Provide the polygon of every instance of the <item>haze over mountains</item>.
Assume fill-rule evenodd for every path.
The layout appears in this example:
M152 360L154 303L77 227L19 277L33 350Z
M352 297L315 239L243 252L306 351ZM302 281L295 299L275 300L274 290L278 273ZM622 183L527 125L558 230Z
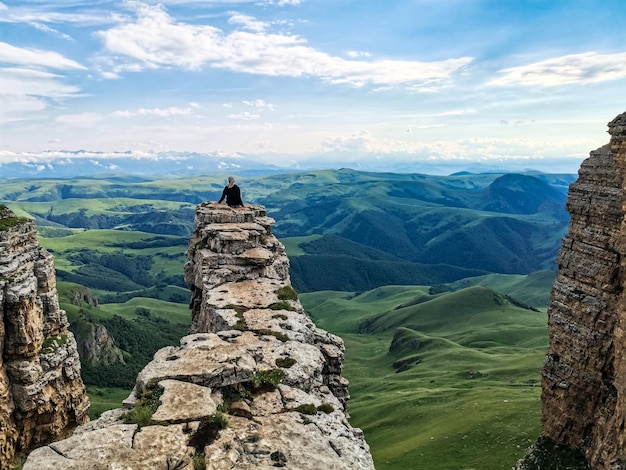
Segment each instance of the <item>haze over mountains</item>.
M478 155L475 159L459 158L412 158L399 154L374 155L361 153L322 153L294 161L288 155L276 154L257 155L187 152L139 152L135 151L109 152L82 150L61 150L14 155L9 152L0 152L0 178L60 178L126 175L145 177L179 177L229 173L246 176L280 173L291 171L316 170L332 168L354 168L361 171L434 174L445 175L460 172L482 173L487 172L501 173L538 171L548 173L575 173L582 158L537 158L481 159Z

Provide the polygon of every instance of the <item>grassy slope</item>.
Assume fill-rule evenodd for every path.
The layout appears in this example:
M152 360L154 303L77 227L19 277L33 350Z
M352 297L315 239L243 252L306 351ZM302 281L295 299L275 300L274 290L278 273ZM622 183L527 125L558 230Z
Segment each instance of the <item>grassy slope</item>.
M475 285L488 287L497 291L503 294L509 295L531 306L544 309L548 307L550 298L550 290L556 276L556 271L539 271L526 275L506 275L494 273L483 276L468 278L448 284L454 290Z
M130 390L112 387L103 387L87 386L87 393L90 399L90 403L89 416L91 420L96 419L105 411L122 407L122 401L128 397L130 393Z
M509 469L540 433L540 400L539 373L547 343L546 315L521 309L506 303L489 289L477 287L432 297L427 287L387 286L354 297L351 293L323 292L300 295L301 301L319 326L342 336L346 344L345 375L350 381L351 400L349 406L353 425L362 428L371 447L377 469ZM365 334L357 332L364 319L378 317L378 329ZM392 364L404 360L410 364L407 370L398 373ZM450 316L444 324L439 321L442 315ZM395 334L394 353L389 352ZM413 328L397 327L409 322Z
M286 251L288 252L290 257L301 256L306 254L305 250L300 246L304 243L307 243L318 239L322 237L321 235L308 235L310 236L298 237L294 237L281 239L281 241L285 247Z
M417 279L426 278L432 283L446 282L437 280L437 277L458 276L463 275L463 270L457 269L444 265L429 265L409 264L388 254L333 236L312 235L305 237L290 237L281 239L291 260L291 274L292 282L299 292L324 291L333 292L323 288L314 289L315 286L333 284L339 287L343 282L342 291L351 290L346 287L350 284L358 286L360 290L385 272L389 280L394 279L396 284L414 285ZM492 273L476 277L467 269L466 274L473 277L463 277L457 281L445 283L444 287L454 290L476 285L488 287L538 309L544 309L548 306L551 286L557 273L553 271L539 271L525 275ZM329 267L333 275L326 281L319 280L317 275L324 276L323 270ZM327 254L334 250L335 255ZM342 258L336 253L342 253ZM310 257L310 262L305 262Z

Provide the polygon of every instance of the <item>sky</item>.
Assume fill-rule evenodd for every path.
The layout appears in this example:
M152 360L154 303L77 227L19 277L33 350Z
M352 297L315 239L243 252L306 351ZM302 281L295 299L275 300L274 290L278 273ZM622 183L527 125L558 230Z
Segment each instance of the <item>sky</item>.
M607 123L626 109L626 13L622 0L164 0L21 0L0 0L0 162L37 161L62 157L65 153L152 156L167 152L195 152L221 155L224 159L245 156L281 166L353 164L367 169L369 162L396 161L409 167L416 162L521 162L529 167L542 162L566 162L574 171L590 151L608 142Z

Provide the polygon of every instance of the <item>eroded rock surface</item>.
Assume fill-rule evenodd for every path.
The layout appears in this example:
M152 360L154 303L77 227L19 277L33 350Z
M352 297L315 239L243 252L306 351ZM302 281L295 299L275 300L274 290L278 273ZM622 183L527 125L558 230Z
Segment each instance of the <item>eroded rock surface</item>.
M564 239L557 260L559 271L552 290L549 312L550 344L542 372L542 422L544 434L523 462L518 463L518 469L549 468L541 465L542 447L559 445L559 452L566 454L565 449L573 450L568 458L579 454L585 458L576 465L570 463L567 468L626 469L625 427L626 423L626 296L624 292L626 241L624 190L626 179L626 112L609 123L610 143L594 152L581 164L578 180L570 186L567 208L571 216L569 233Z
M0 452L0 468L7 468L17 458L30 449L68 434L72 429L88 420L87 414L89 403L80 374L80 363L74 337L68 329L69 325L64 311L59 308L53 258L37 241L34 225L31 221L18 218L4 206L0 206L0 333Z
M272 234L273 221L262 206L251 205L237 209L215 204L202 204L196 210L195 230L189 242L185 279L191 285L192 333L180 340L180 346L162 348L137 377L135 389L125 402L131 413L145 408L150 396L155 403L151 422L140 424L130 423L123 410L108 411L99 419L82 427L70 438L36 450L28 458L23 470L70 469L242 469L287 468L303 470L336 469L373 469L374 465L362 432L350 426L345 409L348 398L347 381L341 376L344 347L341 339L317 328L305 313L289 280L289 262L282 245Z

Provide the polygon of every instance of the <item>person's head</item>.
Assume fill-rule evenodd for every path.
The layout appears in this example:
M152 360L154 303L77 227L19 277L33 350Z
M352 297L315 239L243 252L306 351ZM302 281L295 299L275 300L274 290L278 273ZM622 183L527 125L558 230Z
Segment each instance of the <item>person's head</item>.
M233 176L229 176L228 179L228 184L229 186L233 186L235 183L235 178Z

